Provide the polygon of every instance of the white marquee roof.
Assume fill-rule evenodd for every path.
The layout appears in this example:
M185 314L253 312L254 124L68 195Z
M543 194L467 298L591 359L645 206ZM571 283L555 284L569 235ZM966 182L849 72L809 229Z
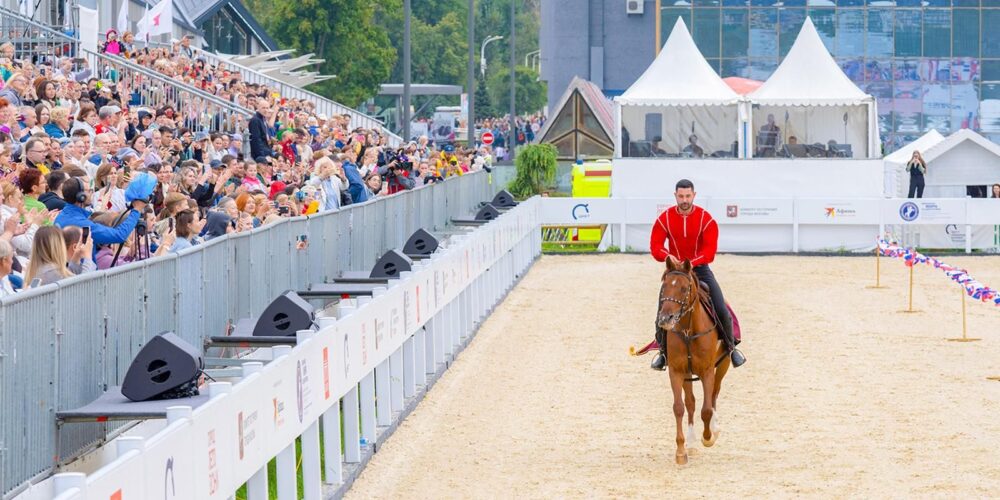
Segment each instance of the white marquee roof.
M910 160L914 151L918 151L925 152L939 143L945 140L945 137L936 130L933 129L917 139L894 152L884 157L884 162L904 165Z
M823 44L810 18L807 17L790 51L768 80L758 89L748 96L752 103L770 105L854 105L872 101L872 98L859 89L844 73Z
M658 56L634 84L623 94L615 99L620 105L728 105L737 103L740 98L719 76L703 57L682 20L679 17L676 23Z
M1000 157L1000 146L972 130L968 129L961 129L946 137L941 141L922 152L923 159L929 163L946 153L960 144L968 141L978 145L995 156Z

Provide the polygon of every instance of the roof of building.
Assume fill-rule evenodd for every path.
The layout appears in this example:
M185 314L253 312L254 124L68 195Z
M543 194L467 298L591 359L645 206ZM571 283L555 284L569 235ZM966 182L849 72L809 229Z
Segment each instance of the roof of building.
M559 159L575 159L582 156L595 157L610 157L613 153L614 121L611 103L594 83L579 77L574 77L556 106L552 108L552 118L548 120L538 134L538 141L555 145L559 152Z
M186 29L197 33L201 33L200 25L210 18L223 8L230 7L237 17L244 22L250 32L264 47L265 51L279 50L279 46L267 33L241 1L237 0L174 0L175 19ZM154 5L162 0L148 0L149 5ZM144 6L146 0L133 0Z

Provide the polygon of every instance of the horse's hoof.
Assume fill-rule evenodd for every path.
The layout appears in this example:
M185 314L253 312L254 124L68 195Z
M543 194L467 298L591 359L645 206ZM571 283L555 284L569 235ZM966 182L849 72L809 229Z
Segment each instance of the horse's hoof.
M717 431L712 433L711 438L706 440L707 439L702 438L702 442L705 447L712 447L716 442L719 436L720 432Z
M679 465L686 465L688 462L688 456L685 452L685 454L680 454L676 455L676 463Z

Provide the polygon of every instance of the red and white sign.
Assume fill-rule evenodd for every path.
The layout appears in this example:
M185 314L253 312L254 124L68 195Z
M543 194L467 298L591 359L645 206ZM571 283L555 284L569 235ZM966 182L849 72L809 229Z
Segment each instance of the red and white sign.
M491 145L494 141L494 135L489 131L484 131L481 136L481 140L484 145Z

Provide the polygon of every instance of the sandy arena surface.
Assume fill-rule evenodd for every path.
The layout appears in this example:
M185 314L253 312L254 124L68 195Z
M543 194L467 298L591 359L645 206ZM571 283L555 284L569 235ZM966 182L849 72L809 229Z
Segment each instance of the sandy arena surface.
M347 496L354 498L516 498L768 496L849 497L997 497L1000 486L1000 384L985 377L1000 376L1000 307L968 301L969 334L983 341L955 344L944 339L961 335L960 290L940 271L924 267L916 269L915 315L896 312L906 307L907 271L900 261L883 259L883 281L890 289L865 290L874 280L874 258L720 256L713 268L743 325L748 364L727 374L719 401L722 435L713 449L691 444L689 465L675 465L674 422L667 376L648 370L649 357L629 358L627 346L648 341L661 267L647 256L544 256L485 324L469 347L377 454ZM989 285L1000 286L1000 258L946 258Z

